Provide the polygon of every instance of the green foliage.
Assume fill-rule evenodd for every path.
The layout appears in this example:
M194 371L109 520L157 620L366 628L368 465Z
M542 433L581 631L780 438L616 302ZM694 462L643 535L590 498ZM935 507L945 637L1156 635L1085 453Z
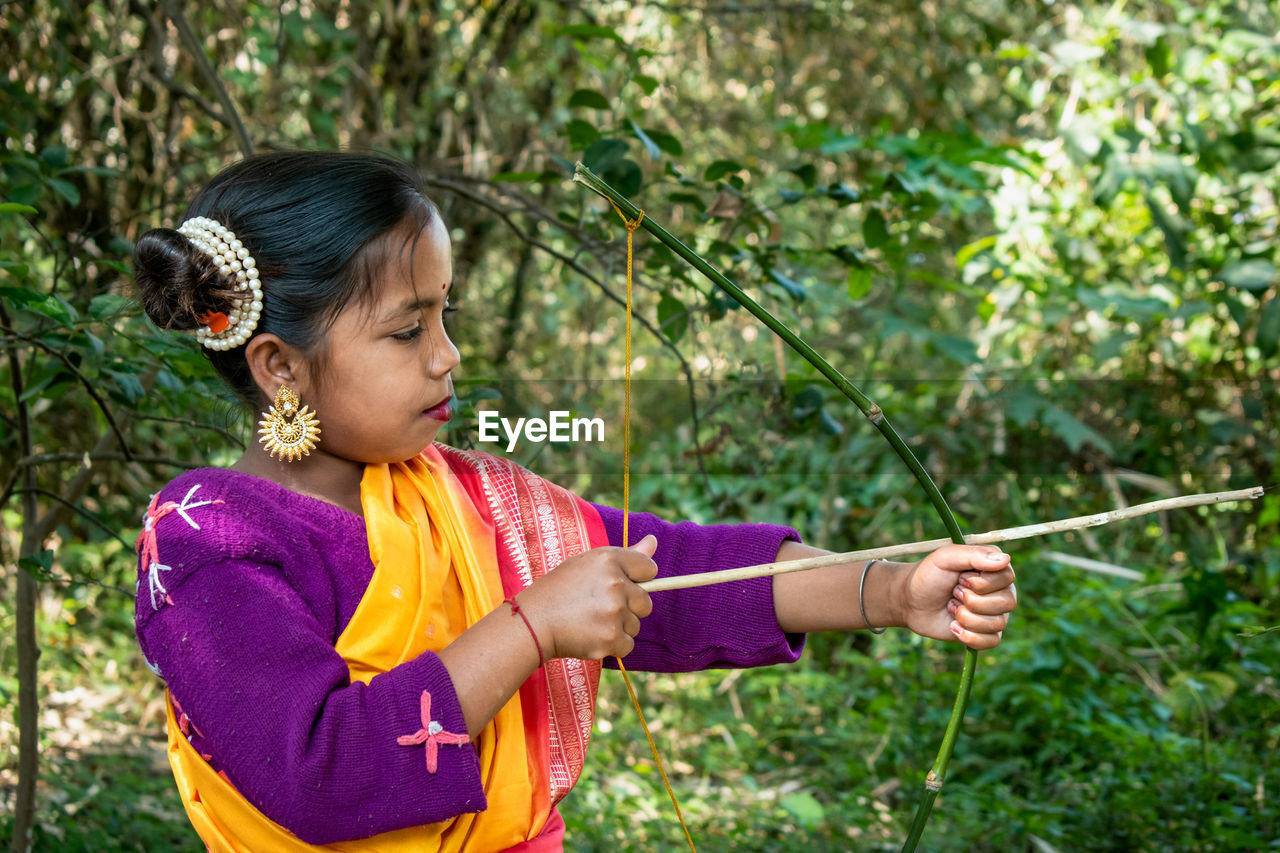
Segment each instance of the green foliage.
M549 399L608 418L610 443L577 453L523 447L517 459L600 502L618 501L622 222L566 178L581 158L822 350L894 417L970 530L1097 511L1121 500L1276 482L1280 308L1276 224L1280 219L1280 56L1274 3L1193 3L964 8L826 2L781 13L747 4L581 7L555 4L250 4L188 7L191 25L258 147L358 147L394 152L419 165L456 238L460 408L447 440L471 446L477 408L546 410ZM145 499L180 466L231 461L246 427L191 340L156 332L128 299L130 242L146 227L176 224L193 189L239 151L216 96L167 21L129 6L9 3L1 41L14 69L0 85L0 504L5 584L22 571L41 579L42 692L60 727L47 727L37 841L43 849L185 849L194 846L163 764L124 745L157 734L156 686L131 646L132 541ZM929 850L1266 849L1277 836L1280 502L1272 493L1254 506L1201 509L1045 544L1142 572L1141 584L1084 574L1031 545L1016 548L1021 607L1001 648L981 661L967 726L924 844ZM632 506L673 518L782 521L837 549L940 535L933 515L872 428L668 249L637 235L637 389ZM794 668L644 678L642 693L700 847L752 850L897 849L948 713L957 653L908 638L819 637ZM606 678L588 776L564 806L574 849L670 847L682 843L618 685ZM69 696L104 697L81 721L119 734L102 742L66 737ZM16 705L13 643L0 642L0 708ZM28 501L54 527L19 557ZM7 794L14 731L0 724L0 773ZM12 634L11 596L0 596L0 629ZM34 465L36 494L19 480Z

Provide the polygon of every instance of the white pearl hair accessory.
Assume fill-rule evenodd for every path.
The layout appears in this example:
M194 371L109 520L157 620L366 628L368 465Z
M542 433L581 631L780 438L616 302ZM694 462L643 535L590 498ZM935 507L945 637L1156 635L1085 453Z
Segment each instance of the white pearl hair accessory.
M229 350L244 345L255 330L262 310L262 294L256 262L231 230L208 217L195 217L184 222L178 230L217 264L222 275L235 278L237 290L242 291L243 295L235 299L234 306L228 314L208 314L201 318L202 325L196 330L197 338L203 346L216 350Z

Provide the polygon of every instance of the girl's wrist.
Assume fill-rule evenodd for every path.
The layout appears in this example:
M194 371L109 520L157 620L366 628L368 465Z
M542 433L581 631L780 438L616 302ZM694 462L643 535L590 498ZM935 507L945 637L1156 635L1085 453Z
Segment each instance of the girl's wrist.
M874 628L906 627L905 606L907 579L913 564L876 560L866 571L862 584L863 596L862 606L870 624L861 627Z

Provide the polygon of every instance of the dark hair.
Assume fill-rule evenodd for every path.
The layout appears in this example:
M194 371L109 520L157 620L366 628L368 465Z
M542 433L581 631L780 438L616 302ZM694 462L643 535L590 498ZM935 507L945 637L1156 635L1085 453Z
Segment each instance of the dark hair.
M436 209L420 190L418 177L410 165L382 156L332 152L289 152L254 156L224 169L193 199L184 218L206 216L231 229L253 257L260 273L263 307L255 334L270 332L314 358L323 354L324 333L344 307L371 296L376 276L387 254L389 236L404 225L411 241L430 223ZM221 275L211 259L175 229L159 228L143 233L134 250L135 277L143 309L160 328L194 330L205 312L229 311L237 294L233 281ZM255 405L261 396L248 368L242 347L220 352L201 347L214 366L244 401Z

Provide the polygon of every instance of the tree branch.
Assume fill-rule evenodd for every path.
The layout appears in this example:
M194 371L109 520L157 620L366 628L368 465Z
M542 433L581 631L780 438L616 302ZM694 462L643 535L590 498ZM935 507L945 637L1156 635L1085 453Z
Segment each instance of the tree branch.
M6 320L0 327L4 331L11 336L37 347L59 359L68 370L78 379L105 417L111 430L115 435L123 453L127 459L133 457L122 430L104 401L91 383L70 360L67 355L36 338L17 331L11 328Z
M160 0L165 12L177 29L180 39L191 55L201 75L214 91L217 98L236 135L243 154L248 157L254 154L254 145L243 122L228 93L181 9L177 0Z

